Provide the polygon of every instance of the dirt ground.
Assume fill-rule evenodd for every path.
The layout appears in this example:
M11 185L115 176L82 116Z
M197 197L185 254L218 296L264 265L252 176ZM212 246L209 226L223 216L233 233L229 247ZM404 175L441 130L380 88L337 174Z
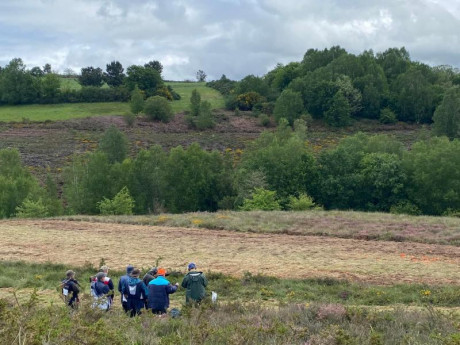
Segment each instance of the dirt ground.
M254 234L215 230L178 228L53 220L0 220L0 257L4 260L22 260L34 262L44 262L48 261L76 266L89 262L96 265L103 257L111 268L123 269L128 263L141 267L150 267L160 256L162 265L169 268L183 270L189 261L197 262L202 270L209 270L239 276L246 271L287 278L329 277L382 284L416 282L434 284L460 284L460 248L452 246L402 242L368 241L311 236L295 236L280 234Z

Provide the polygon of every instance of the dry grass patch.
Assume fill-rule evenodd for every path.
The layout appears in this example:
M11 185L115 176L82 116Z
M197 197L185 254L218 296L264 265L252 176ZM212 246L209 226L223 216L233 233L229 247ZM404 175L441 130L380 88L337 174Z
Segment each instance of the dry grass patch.
M72 222L60 220L12 220L0 222L0 255L5 260L23 260L33 262L53 262L79 266L89 261L96 265L102 256L114 268L121 269L128 263L145 267L153 264L158 257L162 257L162 266L181 269L190 261L199 262L202 269L238 276L247 271L285 278L329 277L382 284L413 282L432 284L460 284L460 248L453 246L399 242L377 241L365 241L313 236L294 236L279 234L240 233L221 230L205 230L197 228L180 228L85 222Z

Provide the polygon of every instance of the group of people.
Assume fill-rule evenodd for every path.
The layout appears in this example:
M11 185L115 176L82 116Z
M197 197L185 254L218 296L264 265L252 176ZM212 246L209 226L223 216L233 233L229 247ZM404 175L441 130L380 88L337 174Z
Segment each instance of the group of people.
M121 296L121 303L124 311L132 317L141 313L142 309L150 309L152 313L161 315L166 313L170 303L169 295L175 293L179 287L179 283L172 284L166 279L167 273L164 268L153 268L146 273L140 280L141 270L130 265L126 266L126 274L121 277L118 284L118 291ZM99 308L105 310L109 310L114 302L115 288L112 279L108 276L109 268L106 266L102 266L97 274L90 278L91 291L94 301L92 305L95 308ZM208 281L202 271L198 271L195 263L190 263L187 267L188 271L180 286L186 290L186 303L199 303L205 298ZM62 281L62 292L68 305L73 308L79 303L80 284L75 278L75 272L70 270L66 272L66 279Z

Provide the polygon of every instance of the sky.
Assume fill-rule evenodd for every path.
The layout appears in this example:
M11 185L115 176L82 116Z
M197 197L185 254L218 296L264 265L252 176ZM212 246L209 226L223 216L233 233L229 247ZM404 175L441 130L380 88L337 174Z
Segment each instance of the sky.
M166 80L193 80L198 69L204 70L210 80L219 78L223 74L232 79L240 79L249 74L263 75L277 64L301 60L308 48L323 49L338 45L355 54L371 49L376 53L392 47L406 47L412 59L432 65L449 65L460 68L460 0L210 0L0 0L0 66L6 65L12 58L21 57L28 68L51 63L53 70L62 72L68 67L79 73L81 67L92 66L105 68L106 64L116 60L121 62L125 68L133 64L143 64L151 60L159 60L164 66L163 75Z

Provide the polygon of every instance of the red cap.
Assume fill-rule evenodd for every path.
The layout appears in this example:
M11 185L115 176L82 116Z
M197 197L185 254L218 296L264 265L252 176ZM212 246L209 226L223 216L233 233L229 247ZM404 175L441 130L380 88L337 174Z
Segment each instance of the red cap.
M166 270L163 268L159 268L157 274L159 276L165 276L166 274Z

